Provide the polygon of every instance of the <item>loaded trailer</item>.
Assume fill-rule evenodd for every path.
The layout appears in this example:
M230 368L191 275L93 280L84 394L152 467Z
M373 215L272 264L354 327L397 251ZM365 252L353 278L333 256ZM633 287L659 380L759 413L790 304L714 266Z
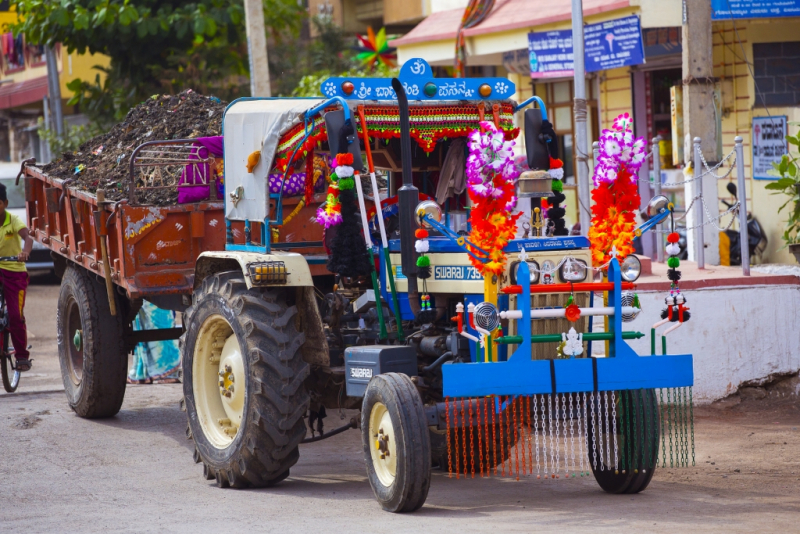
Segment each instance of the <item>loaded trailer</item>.
M381 507L392 512L413 511L424 505L434 466L454 476L534 476L551 479L593 475L604 490L618 494L643 491L658 463L663 423L690 420L678 406L658 403L656 388L676 396L692 385L691 355L638 357L625 341L645 334L622 331L622 324L639 314L638 301L631 292L638 274L636 258L615 258L594 268L588 239L564 234L552 156L552 133L542 101L513 102L514 86L506 79L436 79L423 59L408 61L397 79L331 79L321 85L323 97L315 99L242 99L229 104L223 119L224 172L218 201L211 180L198 184L209 188L211 200L159 208L135 201L153 181L140 171L164 156L157 142L145 151L139 166L132 160L129 200L108 203L28 166L25 171L30 226L36 238L52 250L63 279L59 308L59 349L70 405L85 418L113 415L121 407L125 354L137 341L180 337L187 430L195 445L194 459L220 487L266 487L284 480L299 457L299 445L360 428L368 478ZM141 299L184 313L182 331L131 332L130 322ZM468 169L481 149L493 154L468 172L469 195L455 186L442 203L432 199L451 159ZM489 209L501 195L531 198L531 233L519 239L511 223L522 216L508 205ZM508 143L521 134L513 116L524 114L525 161L509 164ZM359 409L362 413L342 427L325 431L326 409ZM671 215L666 199L655 199L649 226ZM486 222L508 234L490 248L485 242L503 237L478 230ZM605 331L592 333L591 316L608 316ZM605 358L590 358L592 342L606 344ZM303 194L291 197L286 185L296 174ZM606 305L593 307L593 294L605 293ZM551 221L541 219L547 205Z

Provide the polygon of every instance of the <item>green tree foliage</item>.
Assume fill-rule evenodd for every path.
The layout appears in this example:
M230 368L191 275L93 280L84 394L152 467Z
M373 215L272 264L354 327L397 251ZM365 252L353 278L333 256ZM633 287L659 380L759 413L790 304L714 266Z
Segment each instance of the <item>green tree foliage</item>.
M287 44L279 53L271 54L276 64L272 70L280 73L279 86L280 94L298 97L316 97L321 96L320 86L323 81L332 76L363 77L390 77L398 75L399 69L388 68L381 64L377 64L375 69L369 69L356 59L352 48L354 43L340 27L323 18L316 17L310 20L316 30L316 37L299 47L296 43Z
M795 147L789 154L783 155L781 161L773 164L772 174L780 177L777 181L768 183L764 188L774 192L773 194L781 195L787 200L778 208L779 213L789 206L788 219L782 237L786 246L800 243L800 155L797 151L800 146L800 133L786 136L788 143ZM790 122L791 126L798 126L800 123Z
M21 21L12 27L15 34L24 33L29 44L62 44L70 52L105 54L111 58L107 81L101 85L99 80L79 80L69 88L77 93L72 103L80 103L95 118L118 120L132 105L154 93L192 88L201 92L212 89L222 97L230 96L224 92L239 90L242 84L230 81L247 73L247 59L243 4L242 0L197 0L188 2L180 0L17 0L16 5ZM264 0L265 23L275 37L282 33L297 34L304 12L300 4L294 0Z

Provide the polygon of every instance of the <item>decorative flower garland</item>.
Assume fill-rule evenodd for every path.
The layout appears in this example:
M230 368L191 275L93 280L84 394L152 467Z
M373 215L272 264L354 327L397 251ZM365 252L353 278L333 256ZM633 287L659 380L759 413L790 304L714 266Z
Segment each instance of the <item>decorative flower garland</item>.
M352 154L338 154L331 164L334 172L331 176L332 180L329 186L326 201L318 208L315 219L320 224L327 229L342 222L341 205L339 198L340 191L350 190L354 188L355 183L353 178L354 174L354 170L352 166L353 160Z
M480 120L477 105L430 106L410 106L410 135L426 153L433 151L437 142L442 139L466 136L477 128ZM396 107L382 106L366 106L365 117L369 125L370 136L383 139L400 138L399 112ZM282 136L276 149L275 167L280 171L285 170L289 157L305 136L305 127L302 123L296 125ZM506 140L514 140L518 135L520 130L513 125L514 118L513 105L504 102L500 107L498 114L500 128L503 132ZM298 152L304 155L320 142L327 139L324 118L316 117L310 125L311 133ZM356 123L356 128L360 133L360 125Z
M605 265L610 260L612 248L616 248L619 257L623 258L632 253L635 226L635 212L640 204L636 173L645 159L644 138L633 138L631 116L626 113L614 119L613 130L604 130L600 138L598 162L593 177L596 188L591 192L595 203L592 207L592 225L588 230L594 266Z
M469 154L466 168L468 193L474 205L470 215L471 234L470 241L488 253L488 263L469 257L474 267L484 276L490 274L499 275L503 273L506 257L503 249L516 234L516 221L523 213L512 215L511 210L517 205L513 182L519 174L519 168L514 164L512 148L515 142L506 139L503 132L490 122L480 122L483 132L476 130L469 134ZM487 258L481 251L470 249L479 258Z

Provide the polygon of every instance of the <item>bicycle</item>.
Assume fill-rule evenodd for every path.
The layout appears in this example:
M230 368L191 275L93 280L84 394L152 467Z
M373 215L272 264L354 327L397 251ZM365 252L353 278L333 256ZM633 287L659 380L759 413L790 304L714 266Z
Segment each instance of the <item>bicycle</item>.
M11 393L15 392L19 386L21 373L17 369L13 349L10 349L10 332L8 328L8 317L4 292L0 285L0 332L3 332L0 336L0 373L2 377L3 386L6 392ZM19 261L15 255L11 257L0 257L0 261Z

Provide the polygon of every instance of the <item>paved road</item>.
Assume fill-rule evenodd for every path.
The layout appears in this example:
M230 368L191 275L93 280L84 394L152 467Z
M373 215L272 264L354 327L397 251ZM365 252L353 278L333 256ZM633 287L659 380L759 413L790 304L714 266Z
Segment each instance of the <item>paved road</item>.
M34 371L23 379L20 395L0 395L0 441L3 451L0 461L0 533L13 532L281 532L395 533L400 532L618 532L623 529L650 532L797 532L800 521L800 414L796 398L741 405L726 410L709 408L696 410L697 467L683 470L659 469L649 489L637 496L613 496L602 493L593 481L582 479L566 481L451 479L439 471L435 474L426 506L414 515L390 515L379 510L367 483L358 434L354 431L301 447L301 459L285 482L269 490L220 490L201 477L201 467L191 461L192 444L185 437L185 416L179 409L181 385L129 386L122 412L115 418L99 421L82 420L71 413L61 392L54 333L56 286L32 286L28 311L36 358ZM336 426L338 414L330 414L327 427Z

